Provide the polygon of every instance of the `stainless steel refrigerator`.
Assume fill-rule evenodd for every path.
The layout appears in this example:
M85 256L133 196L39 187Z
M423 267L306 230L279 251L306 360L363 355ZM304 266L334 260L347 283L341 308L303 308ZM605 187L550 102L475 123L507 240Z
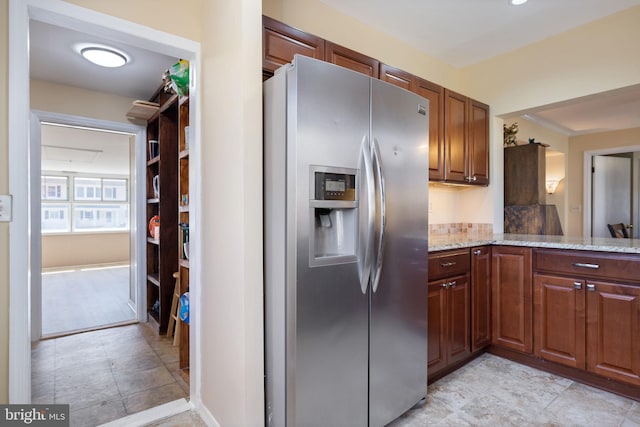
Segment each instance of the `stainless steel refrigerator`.
M265 326L266 424L270 426L384 426L412 407L426 396L427 375L428 100L369 76L311 58L296 56L292 64L279 69L264 85Z

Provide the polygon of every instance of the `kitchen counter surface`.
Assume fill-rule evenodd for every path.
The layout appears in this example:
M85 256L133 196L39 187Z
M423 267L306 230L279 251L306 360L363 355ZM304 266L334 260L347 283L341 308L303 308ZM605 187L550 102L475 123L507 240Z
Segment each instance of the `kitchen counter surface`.
M566 249L611 252L628 253L640 253L640 239L591 238L560 236L512 234L488 234L479 235L459 233L459 234L429 236L429 252L433 252L452 249L479 246L492 244L496 245L519 246L546 248Z

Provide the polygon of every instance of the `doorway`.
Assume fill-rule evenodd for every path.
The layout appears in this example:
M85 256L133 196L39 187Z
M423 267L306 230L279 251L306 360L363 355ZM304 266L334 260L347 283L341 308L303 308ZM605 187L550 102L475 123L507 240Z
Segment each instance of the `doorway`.
M133 185L131 169L135 167L134 157L135 135L111 130L94 129L55 123L42 123L40 127L41 177L41 235L42 251L41 302L34 301L34 310L42 309L42 334L44 338L89 330L136 321L138 293L136 286L135 227L135 189Z
M199 44L132 23L123 26L124 21L61 2L44 3L33 0L20 1L10 0L10 48L9 79L12 83L9 89L10 192L14 195L14 210L33 214L29 199L35 194L40 198L40 191L30 191L29 187L39 189L39 183L35 176L41 173L29 168L28 158L35 155L24 142L29 140L29 112L30 108L29 85L29 50L29 26L33 19L108 36L115 40L135 44L144 48L189 60L192 65L192 77L199 66ZM33 288L35 278L31 264L39 252L33 239L40 239L40 230L33 225L41 219L39 215L30 219L25 215L15 219L10 225L11 270L10 275L10 313L12 320L10 328L9 391L11 402L29 402L31 379L29 358L31 338L37 337L31 330L30 294ZM194 145L198 147L199 131L196 124L198 94L191 90L193 113L190 120ZM143 171L145 162L145 144L136 144L136 160ZM192 300L197 300L199 293L199 277L194 273L190 286ZM199 161L190 162L194 178L190 184L191 188L198 189ZM197 196L190 199L193 222L197 224L199 203ZM190 258L193 265L199 259L197 239L194 235ZM136 232L141 233L141 241L146 238L144 224L147 220L136 217ZM197 337L197 313L192 312L190 334ZM199 388L195 374L196 380L191 382L191 391ZM135 184L144 188L144 179L138 179ZM137 212L143 212L145 206L142 201ZM144 264L144 257L138 257L139 263ZM194 338L191 342L195 348L198 344ZM196 82L192 82L192 89L196 87ZM196 364L190 373L196 372Z
M584 156L584 222L583 226L585 237L600 237L607 238L612 237L607 224L624 224L630 237L636 238L640 236L638 227L633 224L640 224L640 146L631 146L603 150L585 151Z

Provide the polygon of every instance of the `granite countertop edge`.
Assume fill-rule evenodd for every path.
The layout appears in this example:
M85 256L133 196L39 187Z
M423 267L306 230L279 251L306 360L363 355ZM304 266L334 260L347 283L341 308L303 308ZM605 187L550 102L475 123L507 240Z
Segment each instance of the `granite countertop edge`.
M469 235L461 233L457 234L429 236L429 252L434 252L446 250L488 245L522 246L529 247L563 249L640 254L640 239L590 238L562 236L529 235L517 234Z

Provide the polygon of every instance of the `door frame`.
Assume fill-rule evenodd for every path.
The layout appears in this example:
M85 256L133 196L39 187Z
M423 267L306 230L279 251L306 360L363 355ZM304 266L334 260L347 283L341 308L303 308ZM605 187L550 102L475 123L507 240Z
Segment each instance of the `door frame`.
M634 145L632 146L627 146L610 148L606 148L584 151L583 170L583 237L592 237L591 229L592 223L592 174L591 172L593 156L615 154L631 152L640 152L640 145ZM631 219L635 228L640 225L634 225L640 223L640 209L638 209L638 197L635 194L633 200L634 214ZM639 188L637 180L637 172L634 164L632 167L632 177L635 183ZM632 186L632 191L635 189Z
M30 198L29 141L30 106L29 97L29 23L31 19L90 33L95 33L146 49L190 60L190 111L189 122L193 135L192 160L190 164L190 221L195 229L200 229L201 217L200 213L201 163L200 157L201 124L200 80L198 71L201 66L201 52L200 43L175 35L58 0L9 0L8 129L9 191L13 198L13 219L9 226L9 320L9 403L22 404L31 402L31 370L30 261L31 249L29 244L32 237L28 215ZM191 305L190 350L190 402L197 409L202 409L201 395L200 316L199 308L201 275L200 261L201 243L199 236L195 232L191 239L190 297L196 303Z
M145 279L146 265L145 246L146 236L144 227L137 227L136 224L145 224L145 190L146 168L145 160L146 152L146 128L138 125L109 121L39 110L31 110L32 123L31 128L32 134L35 126L40 127L43 122L125 133L134 136L135 140L133 149L134 157L129 164L133 166L130 171L129 186L132 190L129 197L130 213L129 245L130 287L132 278L136 290L135 295L135 307L136 315L135 319L142 322L146 321L146 292ZM31 198L31 288L31 342L39 340L42 336L41 286L42 259L40 255L42 234L39 226L41 201L37 191L32 191ZM29 143L31 154L31 182L37 182L36 175L41 176L41 163L40 159L41 143L40 132L38 128L38 137L29 137Z

